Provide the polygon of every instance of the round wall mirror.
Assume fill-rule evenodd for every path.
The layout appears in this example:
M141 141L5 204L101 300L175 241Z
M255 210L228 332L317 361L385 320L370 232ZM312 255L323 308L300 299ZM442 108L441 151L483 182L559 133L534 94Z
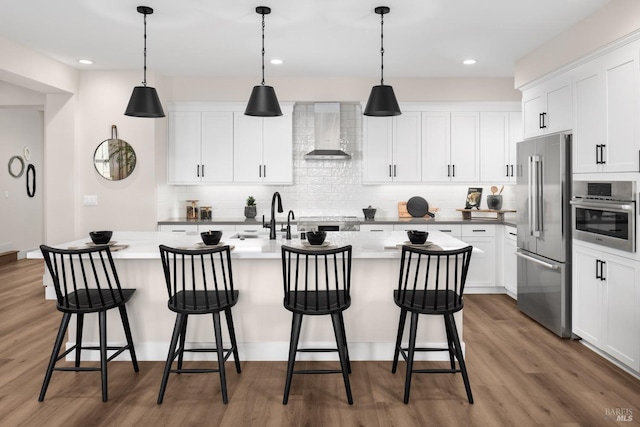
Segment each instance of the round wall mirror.
M119 180L127 178L133 171L136 165L136 154L130 144L125 141L117 138L117 134L113 137L102 142L95 151L94 156L94 165L98 173L107 180Z

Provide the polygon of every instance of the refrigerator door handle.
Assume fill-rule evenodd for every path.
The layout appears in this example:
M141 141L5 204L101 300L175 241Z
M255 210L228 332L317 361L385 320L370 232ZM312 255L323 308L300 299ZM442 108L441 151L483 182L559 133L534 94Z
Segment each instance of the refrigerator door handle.
M527 255L519 251L516 251L515 254L516 256L538 264L550 269L555 270L559 269L559 265L555 264L552 264Z
M540 173L541 157L536 155L537 156L529 156L529 189L528 193L529 203L529 225L530 235L537 237L541 237L541 226L542 220L540 211L542 203L542 195L540 177Z

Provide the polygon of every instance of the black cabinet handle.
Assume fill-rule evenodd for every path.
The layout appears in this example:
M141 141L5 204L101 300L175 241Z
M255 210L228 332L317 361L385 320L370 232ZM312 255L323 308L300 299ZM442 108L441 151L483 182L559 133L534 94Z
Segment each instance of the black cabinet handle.
M447 165L448 170L447 175L449 178L451 175L451 165Z
M392 177L392 166L393 165L389 164L389 177Z
M542 129L543 127L543 113L539 113L539 128Z
M601 144L600 147L600 154L601 164L605 164L606 162L606 160L604 158L604 149L606 145L605 144Z
M539 126L541 129L546 128L547 128L546 123L546 119L545 121L546 115L548 113L544 112L539 114Z
M604 265L607 263L604 261L600 261L600 280L605 281L606 279L606 277L604 275Z
M506 166L506 177L509 177L509 166L508 164L504 166Z
M596 269L595 278L597 279L601 279L600 270L600 263L601 261L596 259Z
M397 165L394 165L393 168L394 171L393 174L394 177L397 177Z
M266 169L266 165L263 165L263 177L267 178L265 177L267 176Z
M511 164L510 167L510 176L512 177L514 176L513 171L513 164Z
M517 233L509 232L509 234L513 236L517 236Z
M201 165L202 167L202 177L205 177L205 165Z
M486 229L473 229L472 232L486 232Z
M200 165L197 165L197 177L200 177Z
M455 165L452 165L452 176L455 177Z

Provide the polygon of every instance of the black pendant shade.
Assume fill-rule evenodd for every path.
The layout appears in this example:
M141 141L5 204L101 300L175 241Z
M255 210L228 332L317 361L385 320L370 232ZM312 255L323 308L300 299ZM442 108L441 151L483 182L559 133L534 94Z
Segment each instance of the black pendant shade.
M245 115L261 117L269 117L282 116L282 114L274 88L265 84L264 71L264 53L265 55L264 43L265 15L270 14L272 10L266 6L258 6L255 13L262 15L262 80L261 85L254 86L245 111Z
M151 118L166 117L165 116L159 97L155 88L147 86L146 78L147 62L146 64L147 51L146 40L147 42L146 25L146 19L147 15L153 14L153 8L145 6L138 6L137 11L144 15L144 69L143 86L135 86L124 115L136 117Z
M380 85L373 86L363 114L367 116L375 116L379 117L400 115L401 111L392 87L384 84L384 47L383 43L384 37L383 33L384 15L390 12L390 8L386 6L380 6L375 8L375 13L380 15L381 19L381 47L380 51L381 55L381 76Z
M400 115L401 113L397 100L392 87L387 85L377 85L372 87L368 101L363 114L367 116L393 116Z
M282 116L282 112L279 106L278 100L274 89L272 86L264 85L255 85L253 89L245 111L245 115L253 116L266 117Z
M154 118L165 117L165 115L159 97L155 88L146 86L135 86L130 99L124 115L138 117Z

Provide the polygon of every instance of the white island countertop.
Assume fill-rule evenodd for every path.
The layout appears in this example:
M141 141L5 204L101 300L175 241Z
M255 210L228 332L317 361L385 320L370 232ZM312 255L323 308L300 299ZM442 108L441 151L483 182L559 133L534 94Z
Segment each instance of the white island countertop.
M128 245L125 249L118 250L113 252L114 259L159 259L159 252L158 245L163 244L169 246L181 248L199 248L203 244L199 234L188 234L165 232L136 232L114 231L111 241L116 243L116 248L122 245ZM378 258L387 259L399 258L401 245L409 240L405 231L394 231L392 232L328 232L326 242L332 246L353 245L353 258L374 259ZM273 259L281 257L281 245L301 247L306 243L296 233L290 241L279 236L274 240L269 240L268 232L260 232L251 237L242 239L235 237L237 232L225 232L220 242L233 246L232 257L244 259ZM439 231L431 231L428 240L443 249L455 249L467 246L464 242ZM53 246L63 248L80 248L92 243L89 237ZM38 250L27 253L27 258L42 258L41 252Z

